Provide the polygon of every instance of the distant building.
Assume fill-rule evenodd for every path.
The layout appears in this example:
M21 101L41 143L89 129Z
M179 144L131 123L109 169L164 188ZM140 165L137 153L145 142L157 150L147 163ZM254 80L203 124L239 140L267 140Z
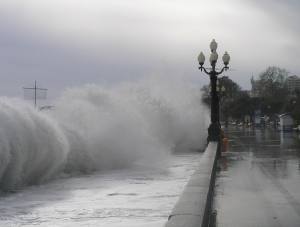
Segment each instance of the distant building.
M290 114L286 113L286 114L279 115L280 122L279 120L280 128L280 130L283 131L291 131L293 129L294 123L292 116Z
M286 81L287 83L288 90L290 94L294 93L297 89L298 90L300 91L300 78L297 76L296 75L288 77Z
M253 76L252 75L251 81L251 85L252 87L250 91L248 91L248 93L251 98L255 98L260 96L259 93L258 85L258 81L255 81Z
M249 97L254 98L260 97L259 96L259 94L257 90L249 90L247 91L246 91L249 96Z

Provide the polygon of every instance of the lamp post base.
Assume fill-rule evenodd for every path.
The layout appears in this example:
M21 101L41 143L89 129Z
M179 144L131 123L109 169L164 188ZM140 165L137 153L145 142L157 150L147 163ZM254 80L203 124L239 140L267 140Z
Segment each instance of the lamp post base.
M208 142L211 141L218 141L216 142L220 141L221 137L221 128L219 123L211 123L208 129Z

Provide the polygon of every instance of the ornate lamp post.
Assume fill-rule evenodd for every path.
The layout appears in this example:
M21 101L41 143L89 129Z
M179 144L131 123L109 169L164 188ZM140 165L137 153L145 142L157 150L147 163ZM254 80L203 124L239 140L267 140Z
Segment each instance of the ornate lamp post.
M205 57L202 51L198 57L198 61L200 66L199 68L200 70L205 72L206 74L210 76L211 92L211 123L208 129L208 141L219 141L220 139L220 132L221 126L219 120L219 99L217 91L217 76L222 73L224 72L222 71L229 69L228 65L230 60L230 56L226 51L222 58L223 61L225 66L218 72L217 70L216 72L216 64L218 59L218 55L216 51L218 45L214 39L213 39L211 43L210 44L211 54L209 60L212 67L210 71L209 71L204 67L203 66L205 61Z

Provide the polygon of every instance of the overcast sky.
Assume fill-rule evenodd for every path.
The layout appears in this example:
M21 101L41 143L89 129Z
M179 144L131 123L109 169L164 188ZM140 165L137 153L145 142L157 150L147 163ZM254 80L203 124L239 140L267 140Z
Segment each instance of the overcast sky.
M208 78L197 70L197 55L202 50L209 56L209 43L213 37L219 44L218 52L221 57L226 49L229 52L232 60L230 65L233 70L225 73L245 88L250 88L250 79L252 75L256 76L268 66L274 65L285 68L293 75L300 75L300 13L300 1L294 0L141 0L0 0L0 95L13 96L22 96L22 86L31 86L36 79L41 86L49 88L50 96L56 97L64 88L88 83L111 84L156 75L164 76L171 79L182 75L200 86L208 82Z

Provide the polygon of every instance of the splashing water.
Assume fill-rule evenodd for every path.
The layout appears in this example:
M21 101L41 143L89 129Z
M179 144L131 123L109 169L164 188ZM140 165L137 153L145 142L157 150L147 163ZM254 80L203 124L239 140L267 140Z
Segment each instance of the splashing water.
M108 88L95 85L88 85L77 88L67 89L60 98L56 101L54 109L46 112L38 111L20 100L5 98L0 98L0 189L5 190L12 190L25 185L39 183L54 177L63 172L74 174L81 172L88 172L96 170L129 167L137 163L145 166L154 165L162 160L174 150L200 149L204 145L208 120L207 110L201 103L201 95L199 90L183 82L172 83L162 81L148 80L143 82L128 83Z
M0 187L4 190L10 190L28 184L34 184L49 179L64 166L69 150L69 144L66 137L56 121L43 114L38 112L31 107L18 100L3 98L0 99Z

